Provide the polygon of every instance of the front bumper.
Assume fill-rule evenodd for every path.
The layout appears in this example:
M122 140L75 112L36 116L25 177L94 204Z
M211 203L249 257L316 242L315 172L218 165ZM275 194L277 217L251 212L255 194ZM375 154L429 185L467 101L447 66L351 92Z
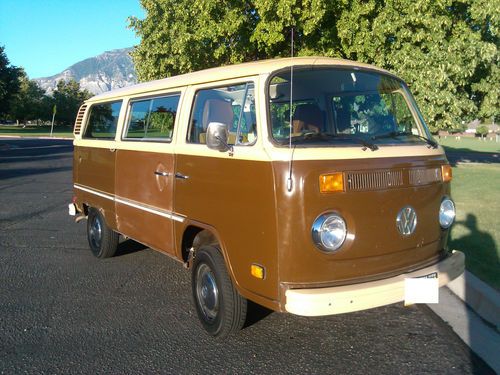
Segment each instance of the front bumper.
M285 292L286 299L285 310L291 313L304 316L318 316L338 314L368 309L399 302L404 300L405 292L405 279L424 277L431 274L437 273L440 287L445 285L463 273L465 258L464 253L454 250L451 255L434 265L412 272L399 275L391 278L369 282L335 287L307 289L290 289Z

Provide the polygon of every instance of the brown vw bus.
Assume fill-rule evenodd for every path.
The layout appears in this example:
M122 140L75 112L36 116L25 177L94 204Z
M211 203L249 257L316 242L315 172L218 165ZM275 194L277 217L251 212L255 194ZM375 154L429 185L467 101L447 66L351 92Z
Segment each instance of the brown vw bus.
M447 250L447 236L456 214L450 195L451 168L441 147L434 142L415 102L404 82L387 71L368 65L343 60L311 57L262 61L201 71L115 90L91 98L80 108L74 130L74 197L69 213L86 219L89 247L97 258L113 257L121 234L168 255L191 269L193 299L203 327L213 336L223 336L242 327L246 317L247 299L273 310L307 316L329 315L366 309L398 302L435 302L438 288L464 272L464 254Z

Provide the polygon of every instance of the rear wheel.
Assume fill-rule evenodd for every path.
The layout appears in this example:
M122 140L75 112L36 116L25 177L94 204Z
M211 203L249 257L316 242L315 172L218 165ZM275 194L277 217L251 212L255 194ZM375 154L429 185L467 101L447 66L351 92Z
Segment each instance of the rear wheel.
M209 334L219 337L225 337L232 332L240 330L245 322L247 309L247 300L240 295L234 286L227 272L224 260L220 251L217 247L211 246L203 246L196 254L192 271L192 292L198 316L204 328Z
M99 210L92 208L88 212L87 229L87 235L90 248L94 256L98 258L106 258L111 257L115 254L119 240L119 234L115 232L108 227L102 214Z

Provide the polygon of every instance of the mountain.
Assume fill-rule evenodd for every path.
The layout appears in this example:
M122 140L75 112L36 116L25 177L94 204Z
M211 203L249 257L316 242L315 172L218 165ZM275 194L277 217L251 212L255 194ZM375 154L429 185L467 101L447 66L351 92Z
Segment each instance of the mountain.
M59 80L68 80L73 79L80 83L81 88L96 94L137 83L137 79L132 59L129 54L133 48L123 48L104 52L103 54L83 60L71 66L60 73L50 77L38 78L34 80L48 93L52 93Z

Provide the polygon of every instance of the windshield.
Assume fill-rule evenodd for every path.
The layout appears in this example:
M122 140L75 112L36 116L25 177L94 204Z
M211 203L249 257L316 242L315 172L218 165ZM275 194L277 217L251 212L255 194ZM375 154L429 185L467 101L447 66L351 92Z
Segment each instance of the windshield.
M387 144L425 143L429 136L424 124L417 121L418 109L411 110L411 97L404 84L399 80L390 76L358 69L294 67L293 78L292 109L292 125L290 129L290 70L278 73L271 79L269 87L269 108L273 138L277 143L287 144L291 132L293 144L322 145L328 144L343 145L361 144L365 146Z

